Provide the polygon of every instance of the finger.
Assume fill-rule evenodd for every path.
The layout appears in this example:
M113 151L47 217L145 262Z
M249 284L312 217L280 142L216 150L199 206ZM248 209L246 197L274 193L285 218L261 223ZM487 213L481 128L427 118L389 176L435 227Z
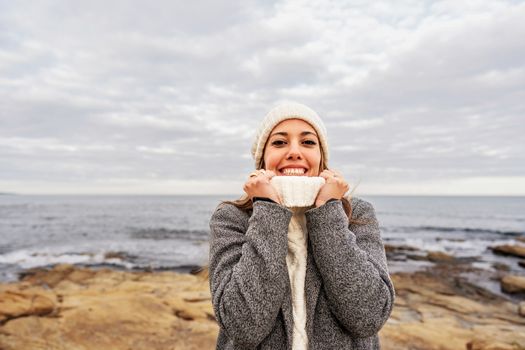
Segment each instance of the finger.
M325 170L319 174L319 176L325 179L326 180L327 180L333 176L326 170Z
M270 179L274 177L275 175L276 177L276 173L274 171L270 170L266 170L265 172L265 176L269 178Z

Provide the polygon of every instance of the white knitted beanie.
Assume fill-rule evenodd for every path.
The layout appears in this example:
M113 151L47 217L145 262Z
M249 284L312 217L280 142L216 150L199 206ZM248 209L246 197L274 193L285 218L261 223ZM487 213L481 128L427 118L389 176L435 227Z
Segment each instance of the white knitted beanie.
M257 131L255 139L251 149L252 155L255 161L255 168L258 169L260 165L266 143L270 133L276 125L285 120L290 119L300 119L310 124L315 130L320 141L325 161L328 162L328 148L326 128L324 124L316 112L307 106L299 103L291 102L287 102L274 107L264 118Z

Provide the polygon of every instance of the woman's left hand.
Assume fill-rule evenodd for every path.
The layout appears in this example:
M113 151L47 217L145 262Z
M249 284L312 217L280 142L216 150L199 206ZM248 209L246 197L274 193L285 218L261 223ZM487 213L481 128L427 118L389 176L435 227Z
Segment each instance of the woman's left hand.
M315 207L318 207L326 203L329 199L333 198L337 199L341 199L344 195L349 189L349 185L340 173L336 171L330 170L324 170L319 176L325 178L325 183L320 189L315 201Z

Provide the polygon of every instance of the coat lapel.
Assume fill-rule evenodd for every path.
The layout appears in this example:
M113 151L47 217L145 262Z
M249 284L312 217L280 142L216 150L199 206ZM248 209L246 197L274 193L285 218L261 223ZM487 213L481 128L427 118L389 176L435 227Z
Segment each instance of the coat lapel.
M308 339L313 339L313 322L315 311L315 309L320 291L322 279L317 269L317 267L313 258L312 250L310 244L308 243L307 263L305 281L306 307L306 330Z
M291 288L290 281L288 276L288 272L286 272L287 278L287 282L286 292L283 303L281 307L282 312L284 320L285 327L287 339L288 349L291 350L293 337L293 311L291 295Z

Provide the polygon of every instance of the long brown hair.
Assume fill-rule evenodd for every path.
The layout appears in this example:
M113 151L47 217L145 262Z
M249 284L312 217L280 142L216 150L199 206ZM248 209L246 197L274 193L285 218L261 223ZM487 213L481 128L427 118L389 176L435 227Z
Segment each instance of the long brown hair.
M239 199L231 201L226 200L221 202L221 204L230 204L248 213L250 213L253 209L253 203L251 199L247 194L243 194ZM356 191L354 187L346 197L342 197L341 200L344 210L348 218L350 224L364 224L364 222L354 219L352 219L352 208L350 200L353 192ZM199 267L191 271L191 273L203 279L209 279L209 270L208 265L204 265L206 266ZM320 144L321 158L319 172L320 173L324 170L328 169L327 163L323 155L322 147ZM256 169L265 169L264 157L262 157L259 165Z

